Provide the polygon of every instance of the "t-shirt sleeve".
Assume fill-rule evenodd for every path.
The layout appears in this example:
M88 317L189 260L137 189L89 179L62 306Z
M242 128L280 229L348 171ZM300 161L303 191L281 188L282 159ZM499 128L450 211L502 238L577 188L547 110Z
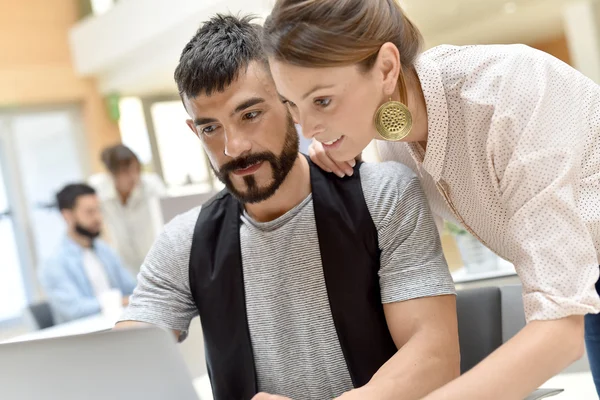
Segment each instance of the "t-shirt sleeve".
M438 230L419 181L415 174L407 167L394 161L376 164L364 164L360 171L366 202L378 232L379 245L381 252L379 276L380 280L382 303L389 303L424 297L455 294L455 287L443 254Z
M167 329L182 331L184 337L188 330L190 322L198 313L191 294L189 279L189 260L191 245L195 223L199 214L199 208L177 217L166 226L153 245L146 258L138 276L138 284L120 321L136 321L148 323Z

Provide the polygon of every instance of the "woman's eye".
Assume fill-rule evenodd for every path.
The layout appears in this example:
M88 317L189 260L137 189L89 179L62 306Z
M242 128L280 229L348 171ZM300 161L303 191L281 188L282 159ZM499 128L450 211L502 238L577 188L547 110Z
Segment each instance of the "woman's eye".
M252 120L256 118L260 115L260 112L258 111L252 111L254 112L249 112L245 114L244 113L243 119L246 120Z
M326 107L331 103L331 99L329 98L325 98L323 99L317 99L313 102L318 106L322 107Z

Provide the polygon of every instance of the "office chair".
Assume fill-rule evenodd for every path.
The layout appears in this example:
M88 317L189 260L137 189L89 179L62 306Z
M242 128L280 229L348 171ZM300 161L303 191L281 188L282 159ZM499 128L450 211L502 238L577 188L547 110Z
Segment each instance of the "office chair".
M40 302L42 303L33 304L29 306L29 311L34 320L36 324L38 329L45 329L51 327L55 325L54 320L50 306L47 302Z
M457 292L457 305L459 340L461 357L461 374L465 373L481 361L522 329L525 325L525 318L523 308L521 289L520 284L502 287L489 287L461 290ZM559 389L538 389L523 400L536 400L556 395L563 391Z

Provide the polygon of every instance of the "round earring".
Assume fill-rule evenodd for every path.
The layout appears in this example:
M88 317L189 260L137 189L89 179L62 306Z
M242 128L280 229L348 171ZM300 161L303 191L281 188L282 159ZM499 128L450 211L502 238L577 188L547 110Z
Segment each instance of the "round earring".
M412 128L412 116L409 110L403 103L396 101L392 101L390 97L390 100L380 106L375 114L374 121L377 131L384 140L391 141L398 141L404 139L410 132Z

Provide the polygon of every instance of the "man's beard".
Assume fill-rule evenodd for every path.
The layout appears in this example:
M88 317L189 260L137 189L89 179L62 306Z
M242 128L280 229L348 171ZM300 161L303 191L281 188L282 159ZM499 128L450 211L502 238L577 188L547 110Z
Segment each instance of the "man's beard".
M75 229L77 233L87 238L92 239L92 240L97 238L100 234L100 230L95 231L91 231L87 229L78 223L75 224Z
M277 156L271 152L262 152L239 157L221 166L218 171L211 165L216 176L226 187L231 194L242 203L256 203L261 202L273 196L284 181L292 168L298 156L299 146L299 138L292 119L289 117L287 128L285 141L281 154ZM258 187L254 175L243 176L243 179L246 187L246 191L241 191L236 188L231 180L230 175L235 171L239 169L243 169L261 162L266 162L270 163L273 175L273 179L271 183L264 187Z

